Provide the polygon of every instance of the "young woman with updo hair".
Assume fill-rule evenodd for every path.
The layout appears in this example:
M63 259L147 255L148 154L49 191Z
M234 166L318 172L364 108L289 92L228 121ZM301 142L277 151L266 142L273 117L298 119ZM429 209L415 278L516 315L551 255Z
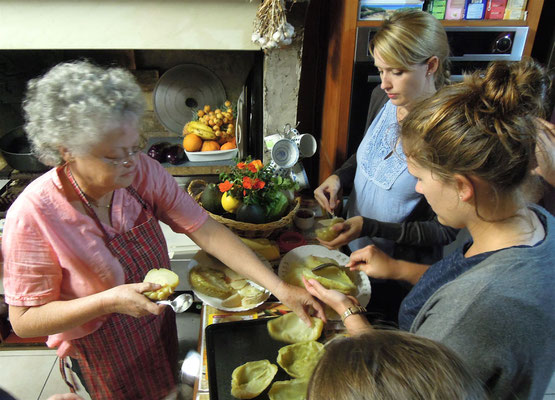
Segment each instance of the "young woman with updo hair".
M494 399L541 399L555 369L555 271L553 264L555 253L555 218L544 209L529 202L531 173L537 164L535 156L540 128L536 117L543 117L550 81L545 70L531 59L516 63L494 62L484 72L465 77L464 82L445 87L425 102L427 107L415 107L402 123L401 140L410 173L417 178L416 191L424 195L442 224L457 228L467 228L471 236L468 242L446 258L430 266L392 259L373 245L354 252L348 265L376 277L403 280L415 285L404 300L399 314L400 328L441 342L456 351L484 383ZM330 305L341 315L354 304L351 298L325 289L315 281L306 282L309 292ZM368 329L368 321L355 313L343 320L351 332Z

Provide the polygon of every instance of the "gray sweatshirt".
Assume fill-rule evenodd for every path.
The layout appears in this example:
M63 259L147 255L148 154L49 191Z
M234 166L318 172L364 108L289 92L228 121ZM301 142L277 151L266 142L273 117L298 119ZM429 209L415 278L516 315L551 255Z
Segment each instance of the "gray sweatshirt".
M546 231L546 238L534 247L516 247L498 251L454 280L444 285L429 298L414 320L410 332L441 342L455 350L470 366L490 391L492 399L542 399L555 368L555 218L540 207L530 206L540 217Z

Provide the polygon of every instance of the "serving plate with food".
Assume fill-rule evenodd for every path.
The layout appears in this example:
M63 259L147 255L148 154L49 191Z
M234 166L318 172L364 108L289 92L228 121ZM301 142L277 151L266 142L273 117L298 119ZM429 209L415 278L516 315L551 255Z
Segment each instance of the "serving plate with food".
M189 282L196 296L206 304L224 311L239 312L249 310L257 307L264 303L269 297L271 293L264 288L249 280L232 270L220 261L203 251L199 251L189 263L187 270ZM271 265L264 257L259 256L260 261L269 269L272 269Z
M351 271L341 267L349 262L348 256L336 250L330 250L323 246L317 245L304 245L296 248L288 252L282 259L279 265L278 274L280 278L289 283L303 288L302 277L317 279L322 285L330 289L334 289L346 294L351 295L356 298L361 305L366 306L370 300L371 292L370 280L364 272L360 271ZM332 263L337 264L337 268L333 266L315 271L312 270L322 263ZM327 309L326 313L329 319L339 319L339 315Z

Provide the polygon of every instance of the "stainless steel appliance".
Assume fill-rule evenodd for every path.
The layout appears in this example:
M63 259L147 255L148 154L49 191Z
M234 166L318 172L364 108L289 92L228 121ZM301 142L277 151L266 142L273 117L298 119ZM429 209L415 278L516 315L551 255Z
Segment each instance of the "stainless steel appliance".
M451 81L461 81L464 72L469 72L486 67L489 62L496 60L519 61L522 56L529 27L522 26L516 27L505 26L487 27L470 26L472 27L445 27L451 50ZM371 92L380 82L379 74L373 63L368 46L370 40L379 27L358 27L357 34L351 96L351 107L349 115L348 146L348 155L354 154L365 132L364 130Z

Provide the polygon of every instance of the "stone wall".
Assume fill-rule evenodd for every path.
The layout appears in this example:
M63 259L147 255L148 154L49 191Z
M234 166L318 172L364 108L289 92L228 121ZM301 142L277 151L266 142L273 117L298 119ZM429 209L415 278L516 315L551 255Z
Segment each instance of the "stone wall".
M283 48L267 51L264 58L264 123L264 137L278 132L283 132L285 123L295 127L298 122L297 115L304 37L304 21L309 2L299 0L293 4L287 3L288 10L287 19L295 28L296 35L291 45ZM265 159L269 156L266 152Z

